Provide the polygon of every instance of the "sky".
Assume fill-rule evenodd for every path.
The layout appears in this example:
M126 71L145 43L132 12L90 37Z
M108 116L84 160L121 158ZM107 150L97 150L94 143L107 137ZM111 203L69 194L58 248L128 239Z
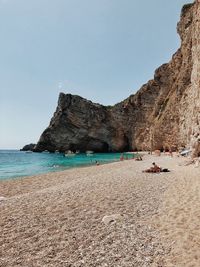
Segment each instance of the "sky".
M187 0L145 0L141 1L135 0L0 0L0 149L18 149L29 143L36 143L44 129L48 126L51 118L56 108L59 92L75 94L104 105L112 105L126 98L137 91L144 83L153 78L155 69L164 63L169 61L180 45L180 39L176 31L176 26L179 19L182 6L191 1Z

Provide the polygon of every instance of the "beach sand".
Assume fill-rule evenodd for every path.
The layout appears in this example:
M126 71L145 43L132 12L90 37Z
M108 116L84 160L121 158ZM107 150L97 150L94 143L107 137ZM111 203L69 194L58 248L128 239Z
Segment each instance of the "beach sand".
M178 166L183 160L179 158L164 156L159 157L146 155L143 161L128 160L109 164L82 168L19 179L0 182L0 232L0 267L11 267L20 266L25 267L50 266L75 267L106 266L110 267L157 266L200 266L200 210L198 205L200 196L200 169L193 166ZM172 172L156 174L142 173L143 169L149 168L154 160L161 167L169 168Z

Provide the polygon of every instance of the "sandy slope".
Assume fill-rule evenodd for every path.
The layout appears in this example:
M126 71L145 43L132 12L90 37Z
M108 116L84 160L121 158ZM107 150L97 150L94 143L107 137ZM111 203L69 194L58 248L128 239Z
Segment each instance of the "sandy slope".
M198 231L198 210L199 184L196 176L200 171L191 167L181 167L177 165L181 160L163 156L158 158L146 156L144 161L136 162L132 160L100 166L96 166L43 175L12 181L5 181L0 183L0 195L7 198L0 202L0 266L27 266L86 266L118 266L122 267L143 266L197 266L198 254L196 250L197 242L186 233L185 227L191 224L192 217L196 218L196 222L192 223L193 230ZM173 172L158 174L146 174L141 171L150 165L154 160L164 167L170 168ZM189 220L181 224L182 230L190 241L190 246L195 247L188 256L187 249L182 245L183 235L179 235L178 226L184 216ZM185 262L195 253L194 265L181 265L180 253L185 255ZM117 219L106 225L102 220L104 216L116 214ZM195 179L196 186L191 185L190 179ZM195 211L191 208L196 202ZM190 220L187 215L189 211L191 218ZM192 199L187 194L194 195ZM180 201L176 201L176 196Z
M190 267L195 266L200 266L200 168L194 168L194 165L189 167L182 167L182 169L179 176L176 176L176 180L171 184L167 192L165 193L163 202L159 209L159 213L154 219L155 226L160 232L163 242L171 244L171 252L166 258L165 256L164 266L186 266Z

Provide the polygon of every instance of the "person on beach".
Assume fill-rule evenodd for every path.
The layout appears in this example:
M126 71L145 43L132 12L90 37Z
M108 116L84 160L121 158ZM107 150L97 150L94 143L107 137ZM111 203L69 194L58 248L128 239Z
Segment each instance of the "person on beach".
M136 156L135 161L142 161L143 160L141 156L137 157Z
M153 167L150 168L143 171L143 172L152 173L168 172L170 172L170 170L166 168L162 168L158 166L155 162L152 163Z
M143 172L152 173L157 173L161 172L161 168L157 165L156 164L154 161L152 164L154 166L150 168L143 171Z
M124 154L122 153L120 157L120 161L123 161L124 159Z

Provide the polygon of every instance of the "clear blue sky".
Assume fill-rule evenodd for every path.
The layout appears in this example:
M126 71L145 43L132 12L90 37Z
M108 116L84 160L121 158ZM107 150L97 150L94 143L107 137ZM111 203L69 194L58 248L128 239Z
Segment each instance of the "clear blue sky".
M59 92L77 94L93 101L107 105L117 103L136 91L153 76L154 70L160 65L169 61L172 55L180 45L180 41L176 31L176 25L179 19L182 5L193 1L181 0L147 0L143 1L133 0L0 0L0 118L0 148L20 148L24 145L31 142L37 142L42 131L47 127L56 107Z

